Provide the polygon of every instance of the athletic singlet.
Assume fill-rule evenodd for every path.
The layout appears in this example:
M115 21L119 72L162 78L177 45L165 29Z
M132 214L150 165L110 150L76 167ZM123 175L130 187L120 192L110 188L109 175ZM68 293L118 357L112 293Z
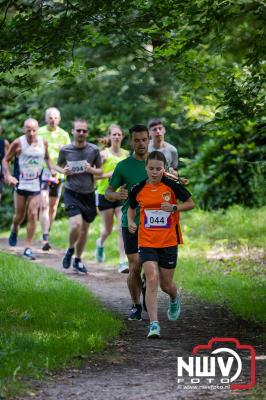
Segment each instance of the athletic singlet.
M128 157L129 152L126 150L121 148L121 155L119 156L115 155L111 152L109 148L107 148L103 151L105 151L106 158L104 161L102 169L103 169L103 173L113 172L115 168L118 163L127 157ZM97 190L99 194L104 195L109 183L109 179L107 177L106 179L102 179L97 181Z
M20 171L18 189L22 190L26 190L31 192L40 191L40 176L42 171L45 153L45 148L43 139L38 137L37 139L37 143L29 144L25 135L24 135L19 138L21 146L21 152L19 156L18 155L19 171Z
M158 184L153 184L149 183L145 180L134 186L133 186L129 195L129 206L134 209L139 205L140 207L140 221L138 233L138 243L139 247L163 248L177 245L178 243L182 243L182 237L179 222L179 212L168 212L161 210L161 204L164 202L168 202L172 204L176 204L177 200L186 201L191 195L187 190L174 180L163 176L161 180Z

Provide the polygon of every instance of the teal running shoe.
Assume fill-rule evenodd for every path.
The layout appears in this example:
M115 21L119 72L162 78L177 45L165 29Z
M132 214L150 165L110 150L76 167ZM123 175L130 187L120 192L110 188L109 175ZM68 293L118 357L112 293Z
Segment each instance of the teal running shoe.
M158 322L159 321L152 321L149 326L149 331L147 337L148 338L160 338L160 326Z
M100 262L104 262L105 260L104 247L100 245L100 239L97 239L96 244L95 256L97 261Z
M167 314L168 320L172 321L176 321L179 318L181 310L180 302L180 298L179 300L178 296L175 302L171 302L173 301L169 300L169 306L167 312Z

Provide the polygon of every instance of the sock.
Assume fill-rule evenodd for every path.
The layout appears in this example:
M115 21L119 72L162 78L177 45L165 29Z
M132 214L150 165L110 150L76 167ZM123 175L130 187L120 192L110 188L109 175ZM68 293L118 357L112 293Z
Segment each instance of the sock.
M44 241L48 241L49 234L43 234L43 239Z
M77 263L81 262L81 258L75 257L75 258L74 262Z
M74 253L74 248L68 248L67 252L71 254L72 256Z
M171 303L173 304L177 304L178 302L178 296L176 296L175 300L170 299Z

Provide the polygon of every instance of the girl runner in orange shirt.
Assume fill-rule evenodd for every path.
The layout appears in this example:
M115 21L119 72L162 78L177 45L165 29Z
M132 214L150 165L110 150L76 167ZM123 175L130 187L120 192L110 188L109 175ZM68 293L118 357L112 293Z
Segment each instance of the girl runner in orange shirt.
M158 286L169 295L169 307L167 313L169 320L177 320L180 314L180 302L177 292L177 288L173 281L177 258L177 245L182 242L179 224L179 211L187 211L194 208L194 203L189 192L175 180L165 176L166 158L160 151L154 151L149 154L146 164L146 168L148 179L139 183L132 187L129 197L128 222L128 228L131 233L135 232L137 227L134 221L137 206L140 206L140 222L138 234L138 240L139 254L144 270L146 278L146 304L150 320L148 338L160 337L160 326L158 321L157 298ZM177 200L183 202L177 204Z

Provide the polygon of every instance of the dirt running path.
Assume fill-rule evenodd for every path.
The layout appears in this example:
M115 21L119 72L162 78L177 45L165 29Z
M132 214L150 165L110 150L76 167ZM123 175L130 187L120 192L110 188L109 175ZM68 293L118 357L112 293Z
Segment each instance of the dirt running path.
M180 319L176 322L169 322L166 317L167 296L160 294L159 305L162 336L160 340L146 340L147 322L147 314L146 321L138 322L127 321L130 305L125 275L118 274L114 268L100 266L91 262L87 262L89 272L88 276L77 275L71 271L63 271L61 265L62 251L52 251L46 254L36 250L38 257L36 263L54 268L72 279L77 280L94 292L100 298L107 308L119 314L127 326L126 333L93 360L88 362L81 370L69 370L49 376L42 382L33 382L33 389L30 394L22 399L53 400L70 400L74 399L85 400L135 400L220 399L238 398L253 399L262 399L266 389L266 379L262 369L265 365L265 348L257 338L261 331L252 324L233 318L224 308L203 303L186 294L182 298L182 311ZM213 337L237 337L241 343L254 344L257 354L257 383L255 389L231 393L227 390L212 390L208 389L194 390L179 389L176 380L176 364L177 356L190 356L194 346L198 344L205 344ZM11 253L21 254L23 248L19 247L11 251L6 240L0 239L0 248Z

